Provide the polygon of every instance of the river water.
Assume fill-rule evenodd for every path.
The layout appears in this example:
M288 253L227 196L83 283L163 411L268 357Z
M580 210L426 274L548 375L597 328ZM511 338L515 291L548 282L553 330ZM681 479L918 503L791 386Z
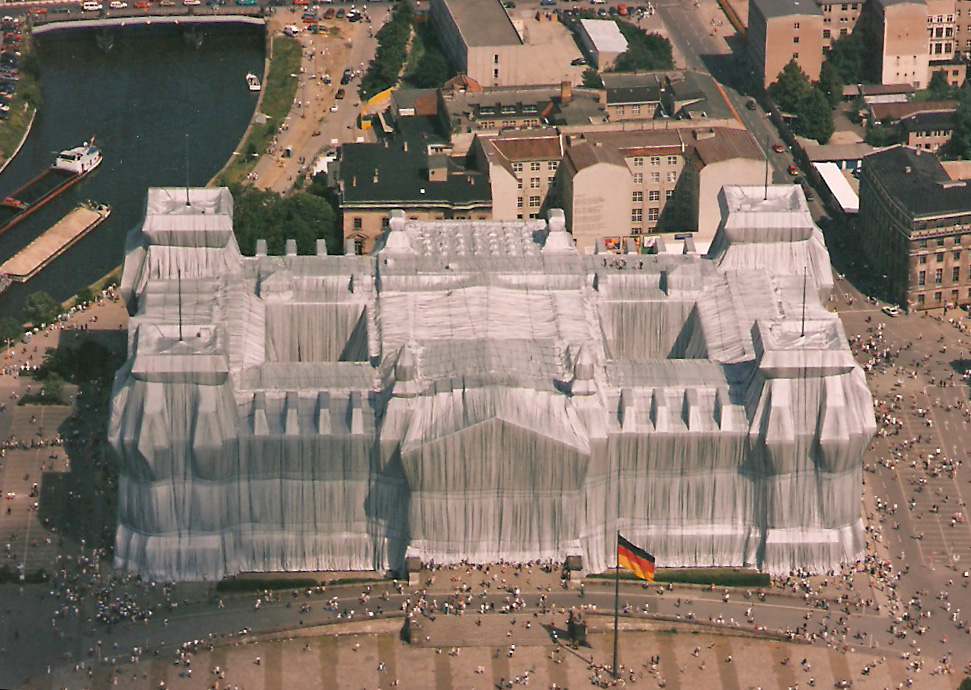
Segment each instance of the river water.
M253 113L258 94L246 89L246 72L263 73L264 37L262 27L213 27L204 30L201 48L191 47L178 28L160 27L126 28L114 33L114 47L103 53L90 29L43 36L37 41L42 70L43 103L24 147L0 176L0 198L8 195L52 163L56 151L72 147L95 135L105 160L95 172L0 237L0 262L5 261L84 199L111 204L112 216L26 284L14 284L0 296L0 316L21 317L23 300L34 291L45 290L61 302L122 263L125 234L142 219L148 186L180 186L188 184L201 187L224 165L238 144Z

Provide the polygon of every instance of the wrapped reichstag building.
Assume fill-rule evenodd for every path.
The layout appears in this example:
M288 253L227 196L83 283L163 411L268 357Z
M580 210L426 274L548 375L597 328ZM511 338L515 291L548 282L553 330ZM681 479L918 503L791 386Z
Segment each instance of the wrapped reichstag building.
M772 572L828 569L860 556L864 546L861 518L861 458L875 430L870 395L837 316L823 308L834 285L827 250L798 186L760 188L726 187L721 193L722 223L707 256L653 244L642 253L578 255L558 210L546 221L413 221L393 213L387 231L371 256L327 256L322 241L316 256L298 256L292 242L283 256L241 256L232 229L232 197L221 189L151 189L143 224L129 234L122 286L130 310L129 357L115 380L108 437L121 469L115 565L156 579L212 579L243 571L400 569L409 555L440 563L582 558L584 570L601 571L615 563L615 531L657 555L658 566L751 565Z

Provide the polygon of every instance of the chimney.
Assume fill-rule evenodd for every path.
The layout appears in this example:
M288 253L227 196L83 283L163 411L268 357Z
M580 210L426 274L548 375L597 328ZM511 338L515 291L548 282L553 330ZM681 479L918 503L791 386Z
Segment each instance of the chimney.
M909 166L905 166L904 169L905 174L910 174L912 170L911 166L907 165Z
M356 187L356 176L352 176L351 185L352 187Z
M373 184L377 184L379 180L378 169L376 168L374 169L373 178Z
M572 85L570 81L562 81L560 84L560 99L561 105L569 103L572 97Z
M406 152L408 151L408 143L406 139L403 143L403 151Z

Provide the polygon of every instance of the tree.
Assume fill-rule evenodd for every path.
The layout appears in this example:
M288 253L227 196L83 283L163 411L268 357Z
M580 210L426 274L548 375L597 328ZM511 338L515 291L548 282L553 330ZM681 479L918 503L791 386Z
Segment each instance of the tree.
M673 68L673 53L671 44L668 39L655 33L645 34L643 30L633 24L623 21L617 21L617 26L628 43L627 51L618 56L612 69L616 72L665 70Z
M26 320L31 322L35 325L45 324L53 322L61 312L61 307L59 303L47 293L43 291L39 291L28 296L24 303L23 309Z
M426 43L425 49L414 68L406 77L410 84L416 88L436 88L452 77L454 73L447 57L435 44Z
M884 147L902 143L898 127L892 126L875 125L867 129L865 139L865 143L875 147Z
M799 107L799 103L810 94L813 88L808 76L793 58L783 69L779 74L777 80L769 88L769 93L776 104L782 111L795 114Z
M942 70L938 70L933 72L926 91L928 100L934 101L954 99L957 95L957 89L948 83L946 72Z
M832 135L834 130L833 111L824 93L819 88L813 88L807 96L798 104L797 113L797 118L794 129L798 135L814 139L824 145Z
M831 108L836 108L842 100L842 94L843 82L835 70L828 62L824 62L821 68L819 80L816 82L816 86L824 93Z
M825 63L830 65L833 70L844 84L859 84L867 81L866 56L866 41L861 31L856 31L833 41L829 49L827 49Z
M4 343L18 339L23 334L23 328L16 320L11 317L5 317L0 320L0 340Z
M943 158L958 159L971 159L971 88L966 86L960 89L959 102L954 115L954 127L950 140L941 148L940 152Z
M963 679L958 687L958 690L971 690L971 675Z
M249 255L254 253L257 240L262 239L266 240L269 255L283 254L286 239L296 239L299 253L307 255L316 252L316 239L325 239L329 252L336 252L342 244L333 207L326 199L318 195L301 192L284 197L274 193L258 190L251 187L237 187L232 189L234 197L234 231L242 253Z
M582 72L582 86L587 88L596 89L600 89L603 85L602 80L596 69L588 68Z
M80 306L88 303L93 300L93 295L92 290L88 287L82 287L77 293L75 303Z

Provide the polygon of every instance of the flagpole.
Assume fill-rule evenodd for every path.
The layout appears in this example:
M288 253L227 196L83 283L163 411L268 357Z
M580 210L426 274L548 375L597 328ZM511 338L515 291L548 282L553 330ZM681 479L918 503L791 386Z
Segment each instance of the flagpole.
M618 659L619 623L619 577L620 567L618 554L617 562L615 568L615 603L613 653L613 658L612 671L615 679L619 677ZM615 544L619 546L619 528L615 536ZM617 546L615 546L615 554L617 551Z

